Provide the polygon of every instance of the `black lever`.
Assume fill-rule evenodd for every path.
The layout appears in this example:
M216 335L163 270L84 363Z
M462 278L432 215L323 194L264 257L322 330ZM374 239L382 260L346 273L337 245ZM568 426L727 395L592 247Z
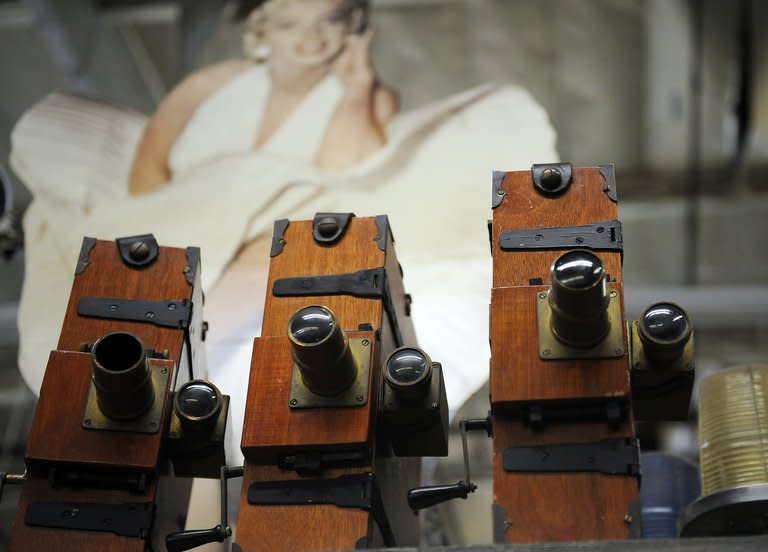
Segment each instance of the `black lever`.
M467 442L467 430L482 430L491 436L491 421L489 416L484 419L464 419L459 422L462 443L465 474L465 479L454 484L440 485L419 487L409 490L407 497L408 505L415 511L425 508L431 507L448 500L459 498L465 499L478 488L471 482Z
M243 466L229 468L221 466L220 477L221 519L221 523L210 529L206 529L186 530L172 533L166 536L166 547L169 552L181 552L192 549L205 544L215 542L222 542L232 534L231 528L228 522L227 503L227 479L235 477L239 477L243 475Z
M166 547L168 552L180 552L192 549L205 544L215 542L223 542L231 533L231 529L229 532L221 530L221 526L218 525L212 529L182 531L169 534L166 538Z

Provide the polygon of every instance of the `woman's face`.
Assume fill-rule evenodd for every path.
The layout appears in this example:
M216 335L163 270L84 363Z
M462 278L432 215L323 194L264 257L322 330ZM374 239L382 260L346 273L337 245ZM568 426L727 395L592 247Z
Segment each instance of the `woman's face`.
M277 63L288 63L311 66L329 63L343 50L346 38L351 30L353 14L345 0L272 0L264 28L264 40L270 51L270 59Z

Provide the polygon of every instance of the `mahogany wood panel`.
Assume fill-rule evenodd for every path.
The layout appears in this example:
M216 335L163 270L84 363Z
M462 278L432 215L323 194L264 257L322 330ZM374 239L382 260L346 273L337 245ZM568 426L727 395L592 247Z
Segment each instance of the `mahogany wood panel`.
M247 500L248 488L252 482L297 479L301 478L297 474L279 469L275 466L246 463L242 487L235 542L242 546L244 552L266 551L275 552L310 552L345 550L353 550L358 540L371 535L373 521L371 513L362 510L343 508L332 505L296 505L280 506L250 505ZM333 478L341 475L368 472L368 468L347 468L326 471L323 478Z
M46 476L30 475L25 482L21 491L11 536L8 545L9 552L34 552L45 551L68 552L145 552L147 540L118 536L113 533L44 528L27 526L24 521L25 512L30 503L43 501L66 502L118 503L131 502L154 502L156 490L154 483L150 483L146 492L142 496L127 491L90 489L86 490L74 490L63 488L52 488Z
M544 196L535 190L530 170L505 173L502 185L505 195L501 204L493 210L493 288L528 285L530 279L541 278L544 283L550 283L550 268L554 260L565 251L502 251L499 245L500 233L510 230L584 225L617 219L617 206L603 190L605 182L598 168L574 168L572 183L566 192L554 198ZM601 251L599 255L611 280L622 281L620 253Z
M84 429L81 424L91 381L92 367L90 354L66 351L52 351L45 374L28 443L26 462L59 462L118 467L129 469L155 471L169 411L168 396L160 397L165 403L160 430L154 434ZM173 374L174 361L151 359L151 364L167 368Z
M376 341L375 332L364 332L347 332L348 338L367 338L373 344L369 382L369 395L367 404L359 407L291 409L289 403L293 364L289 339L285 337L264 337L255 339L251 367L241 447L247 459L254 459L300 448L319 450L337 448L357 448L367 446L371 439L372 412L376 409L378 370L379 345Z
M286 336L289 318L299 309L310 304L319 304L329 307L335 314L343 329L357 329L361 323L369 323L375 328L381 328L382 306L380 299L357 298L348 296L274 297L271 292L274 281L281 278L304 276L318 276L352 272L385 266L385 252L380 250L375 240L379 232L372 217L362 218L353 217L340 241L331 246L318 245L313 239L312 221L291 221L284 235L285 243L283 252L271 259L261 336Z
M638 497L639 487L637 478L630 476L612 476L595 473L510 473L504 471L502 457L504 449L511 446L530 446L561 443L573 443L632 435L632 422L628 419L622 427L614 431L605 424L574 424L550 426L542 432L533 431L518 421L494 417L494 503L503 507L508 523L506 533L507 541L517 543L609 539L621 539L629 537L629 526L624 520L631 502Z
M534 401L538 402L627 396L630 390L628 357L626 350L624 356L612 359L552 360L542 360L539 355L537 330L536 297L538 292L547 290L549 286L525 286L493 289L491 303L491 400L494 407L504 404L516 404ZM610 284L610 288L619 291L618 299L622 298L621 284ZM622 323L622 328L626 339L626 325Z
M168 349L172 359L180 363L185 334L181 329L161 327L149 323L98 319L77 315L77 306L80 298L86 296L149 300L192 300L193 289L185 279L184 269L187 265L186 250L178 248L161 247L156 261L148 267L136 269L128 267L122 262L117 245L114 241L98 240L90 253L90 263L84 272L75 276L65 317L57 348L61 350L78 351L83 343L92 343L107 333L120 330L132 333L140 338L146 347L161 351ZM197 331L194 324L191 331Z

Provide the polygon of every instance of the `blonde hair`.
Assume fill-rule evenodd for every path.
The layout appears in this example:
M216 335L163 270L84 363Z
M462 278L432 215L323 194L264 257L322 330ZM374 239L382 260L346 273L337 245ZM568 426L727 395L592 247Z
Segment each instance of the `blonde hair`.
M263 43L264 29L267 20L277 7L299 0L267 0L258 4L248 12L243 33L243 52L248 59L260 62L264 62L268 54ZM341 0L342 5L346 6L350 11L359 10L362 15L361 26L366 25L370 8L370 0ZM243 4L239 8L243 10Z

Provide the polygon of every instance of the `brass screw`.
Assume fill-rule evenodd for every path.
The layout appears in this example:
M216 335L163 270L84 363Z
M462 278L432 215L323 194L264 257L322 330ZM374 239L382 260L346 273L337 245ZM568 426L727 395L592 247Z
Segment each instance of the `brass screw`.
M292 406L296 406L298 403L297 399L293 398L295 399L290 399L290 405Z
M545 349L542 351L542 355L545 356L550 356L551 354L551 350L549 349Z
M87 426L90 426L92 422L91 419L87 418L83 420L83 424Z
M545 299L547 298L547 294L546 292L543 292L539 293L539 298L541 299Z
M614 351L616 355L623 355L624 350L620 348L616 348Z
M363 402L364 398L365 397L361 394L357 394L355 398L357 402Z
M625 514L623 521L628 524L631 524L633 520L632 516L629 514Z
M161 371L162 374L167 374L168 371L167 368L162 368Z
M610 296L613 297L617 297L618 294L617 293L615 290L611 290L610 292Z
M371 342L367 339L363 339L361 342L362 345L364 346L368 346L370 343Z

